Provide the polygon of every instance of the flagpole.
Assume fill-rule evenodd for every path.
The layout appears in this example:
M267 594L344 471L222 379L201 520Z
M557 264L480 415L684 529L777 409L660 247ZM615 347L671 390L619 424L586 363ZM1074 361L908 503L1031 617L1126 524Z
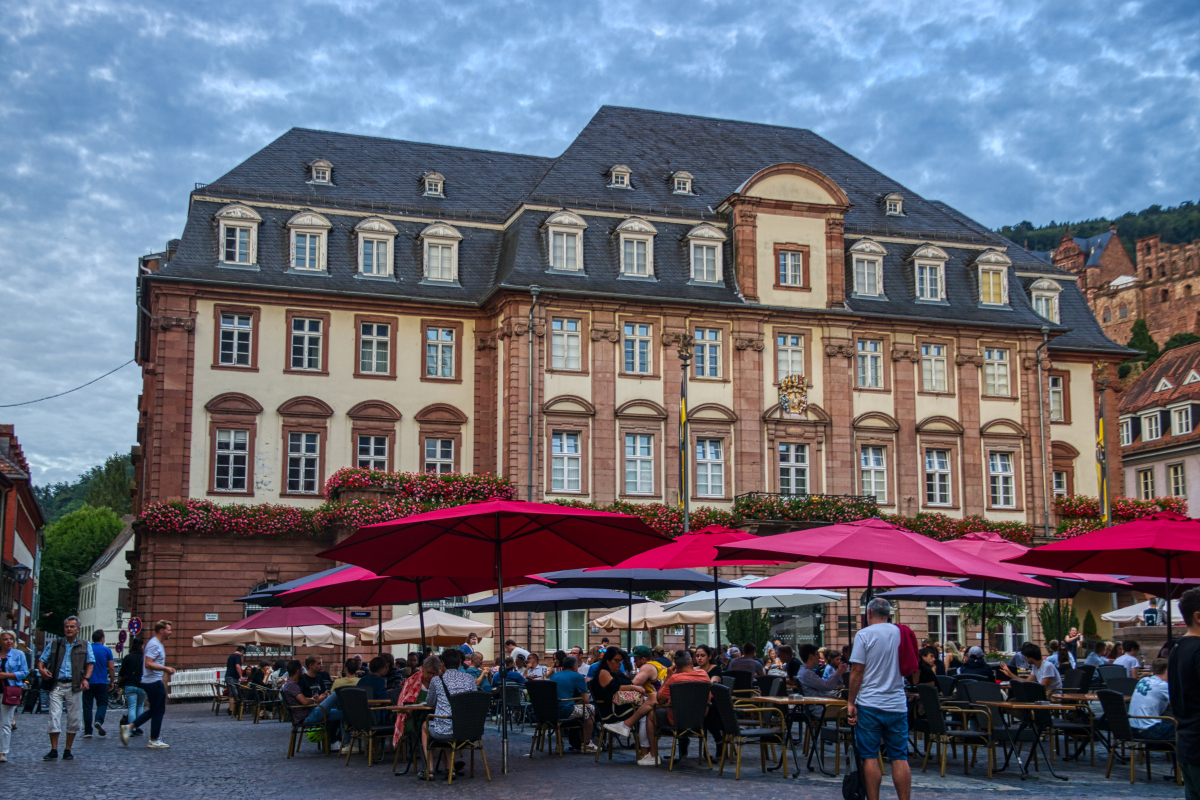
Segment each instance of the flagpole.
M681 383L679 428L680 502L682 509L682 533L688 533L690 529L690 510L689 506L690 484L688 473L688 454L690 449L688 439L687 394L689 379L689 365L693 356L692 349L693 338L685 332L681 334L678 350L681 366ZM719 627L718 629L718 645L719 643Z

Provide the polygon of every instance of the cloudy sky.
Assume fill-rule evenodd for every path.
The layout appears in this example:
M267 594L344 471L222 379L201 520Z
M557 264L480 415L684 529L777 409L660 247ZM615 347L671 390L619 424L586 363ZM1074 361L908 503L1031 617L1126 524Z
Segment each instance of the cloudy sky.
M135 261L180 234L193 183L211 181L293 125L551 156L558 155L601 104L616 104L810 128L929 198L942 199L988 225L1086 218L1200 197L1200 7L1194 0L1139 2L779 2L445 2L143 2L139 0L24 1L0 6L0 406L58 393L102 374L133 357ZM0 422L14 422L38 483L68 479L135 441L138 370L132 365L80 392L47 402L0 410Z

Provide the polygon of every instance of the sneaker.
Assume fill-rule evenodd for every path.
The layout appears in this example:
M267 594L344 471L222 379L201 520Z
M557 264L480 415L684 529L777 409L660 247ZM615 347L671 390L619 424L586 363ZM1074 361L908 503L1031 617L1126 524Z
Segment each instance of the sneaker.
M0 763L5 763L8 761L7 756L6 754L0 753Z
M165 749L169 747L169 745L160 739L157 740L153 739L148 742L148 748Z
M130 733L131 736L140 736L144 735L144 731L139 728L134 728Z
M593 743L589 742L582 747L582 752L586 754L594 754L598 751L598 747Z
M43 758L44 761L58 760L58 753L57 749L51 749Z
M627 726L622 722L613 722L611 723L607 723L602 727L611 733L621 737L627 737L631 734L632 730L629 726Z
M129 741L131 725L119 725L119 734L122 745L128 746Z
M648 754L637 760L637 764L641 766L658 766L658 759L653 755L648 753Z
M95 722L94 726L96 733L101 737L106 737L106 731L100 722Z
M93 736L91 732L90 731L82 734L80 738L85 739L89 739Z
M73 755L71 749L65 749L63 753L62 760L73 760Z

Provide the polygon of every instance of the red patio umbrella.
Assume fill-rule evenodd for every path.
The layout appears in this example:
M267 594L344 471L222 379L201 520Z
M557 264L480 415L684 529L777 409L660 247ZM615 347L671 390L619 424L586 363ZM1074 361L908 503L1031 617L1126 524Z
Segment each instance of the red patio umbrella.
M534 573L611 564L666 542L670 538L649 528L639 517L543 503L490 500L420 514L363 527L342 542L318 555L368 568L380 575L404 576L418 575L493 579L498 592L498 641L504 643L503 585L511 579ZM502 772L507 772L507 710L502 692Z
M720 603L719 598L720 580L717 572L721 566L777 564L786 563L778 561L764 561L758 558L745 561L733 560L717 560L717 546L747 540L756 540L761 538L741 530L713 524L699 530L682 534L669 543L626 559L612 568L637 569L690 569L711 568L714 582L714 615L717 642L720 641L721 632L719 614ZM632 638L632 604L629 608L630 623L629 627ZM608 567L598 567L591 570L604 570Z
M846 589L848 632L853 617L851 610L850 587L873 585L882 588L923 587L957 587L954 583L930 576L912 576L884 570L874 570L873 574L866 568L833 564L813 563L749 584L748 588L831 589Z
M1058 569L1066 571L1085 570L1092 572L1132 573L1141 575L1164 574L1168 599L1171 592L1173 579L1200 577L1200 521L1171 512L1159 512L1147 518L1124 523L1032 549L1007 562L1014 565ZM1171 640L1171 624L1167 625L1167 638ZM1170 606L1168 602L1167 610L1169 623Z

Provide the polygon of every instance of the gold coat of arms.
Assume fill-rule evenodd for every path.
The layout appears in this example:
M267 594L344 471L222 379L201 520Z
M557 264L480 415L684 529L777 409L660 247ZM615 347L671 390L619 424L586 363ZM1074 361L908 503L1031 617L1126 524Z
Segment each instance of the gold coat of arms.
M798 414L804 414L807 407L807 385L804 375L788 375L782 379L779 388L779 399L782 410L787 413Z

